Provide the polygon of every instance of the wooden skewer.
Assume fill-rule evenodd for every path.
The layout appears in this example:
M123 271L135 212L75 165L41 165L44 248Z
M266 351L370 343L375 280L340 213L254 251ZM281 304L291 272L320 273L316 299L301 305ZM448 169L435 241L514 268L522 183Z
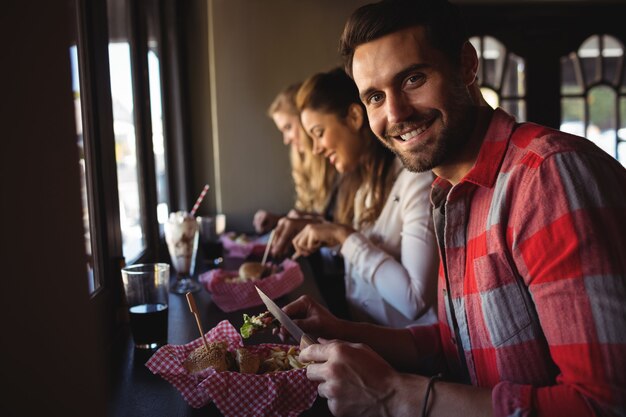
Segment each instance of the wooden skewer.
M200 334L204 343L205 348L209 353L209 348L204 332L202 328L196 303L192 293L187 291L186 296L190 310L194 314Z
M265 249L264 256L263 256L261 264L264 265L267 259L267 257L273 241L275 230L274 228L270 233L270 235Z

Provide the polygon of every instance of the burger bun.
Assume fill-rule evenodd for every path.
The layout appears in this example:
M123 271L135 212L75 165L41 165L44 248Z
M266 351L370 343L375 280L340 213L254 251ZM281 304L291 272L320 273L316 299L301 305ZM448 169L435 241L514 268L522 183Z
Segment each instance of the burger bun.
M262 278L267 269L264 265L258 262L245 262L240 266L239 271L239 276L245 280L254 280Z
M224 371L228 370L227 357L227 346L225 342L213 342L208 344L208 352L204 345L202 345L191 352L187 359L183 362L183 366L188 372L193 373L199 372L209 367L213 368L217 371Z

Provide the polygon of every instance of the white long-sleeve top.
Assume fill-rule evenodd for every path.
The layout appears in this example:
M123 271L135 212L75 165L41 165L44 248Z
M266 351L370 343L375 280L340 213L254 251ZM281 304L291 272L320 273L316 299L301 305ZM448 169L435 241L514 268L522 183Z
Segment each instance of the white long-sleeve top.
M353 320L366 321L397 328L417 324L431 324L436 322L436 299L438 256L429 197L433 176L431 172L413 173L403 168L397 157L389 174L397 177L382 211L375 223L366 230L353 233L344 241L340 251L344 258L345 272L346 296Z

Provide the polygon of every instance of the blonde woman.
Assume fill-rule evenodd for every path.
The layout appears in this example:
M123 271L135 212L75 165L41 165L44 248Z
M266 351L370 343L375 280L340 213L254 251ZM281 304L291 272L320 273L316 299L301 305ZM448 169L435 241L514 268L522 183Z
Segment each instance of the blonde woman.
M342 196L337 202L335 221L307 224L292 241L297 253L307 256L323 247L339 246L344 259L346 296L352 319L394 327L402 327L414 324L430 324L435 322L436 279L438 259L429 200L430 186L433 180L432 173L412 173L405 169L399 159L376 139L369 126L366 113L355 84L342 69L316 74L304 82L297 95L297 102L302 125L314 142L314 152L326 156L342 176Z
M283 143L290 147L291 172L295 187L296 200L293 209L289 212L288 217L299 218L313 216L328 216L332 209L330 202L330 196L336 180L336 171L323 156L316 155L312 152L313 146L311 139L303 132L298 111L295 104L295 96L301 84L299 83L290 86L279 93L268 108L268 115L274 122L276 126L283 136ZM253 224L256 232L261 234L267 232L275 227L282 216L262 210L258 210L254 217Z

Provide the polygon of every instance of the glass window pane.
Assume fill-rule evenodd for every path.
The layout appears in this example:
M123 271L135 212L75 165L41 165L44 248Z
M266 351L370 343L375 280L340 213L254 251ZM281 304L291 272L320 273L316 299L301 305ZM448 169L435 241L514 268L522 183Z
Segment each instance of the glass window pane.
M501 107L509 113L515 116L517 121L520 122L526 121L526 108L524 100L503 99L501 102Z
M617 156L618 154L617 159L620 161L622 165L626 167L626 142L620 142L618 145Z
M602 52L603 62L603 80L612 85L616 85L620 61L623 54L623 47L618 40L611 36L605 35L603 38Z
M601 74L599 72L600 62L599 38L596 34L585 40L579 49L578 54L580 58L584 77L587 84L600 81Z
M100 283L95 281L94 256L92 248L88 193L87 186L87 172L83 132L80 86L80 77L78 65L78 56L77 45L70 46L70 56L72 75L72 86L74 101L75 114L77 138L77 144L79 148L79 156L80 176L83 216L85 248L87 258L86 263L89 293L92 293L100 287Z
M502 91L503 97L525 97L525 63L524 59L512 53L510 53L508 57L508 62L506 72L504 76Z
M626 64L623 60L622 62L622 74L621 78L622 82L621 89L620 89L622 94L626 94Z
M598 86L590 90L588 94L587 101L589 112L589 124L587 128L587 137L593 141L604 150L611 155L615 156L616 124L616 116L615 112L616 96L614 91L610 88L606 86Z
M625 141L626 139L626 97L620 97L619 103L620 117L620 131L624 131L624 136L620 135Z
M583 83L578 66L578 59L577 55L573 53L569 55L561 58L561 95L577 94L581 94L584 92Z
M493 37L486 36L484 38L483 53L483 62L485 66L485 78L484 83L497 89L500 89L502 78L502 73L506 56L506 50L503 44Z
M120 220L123 243L123 253L126 260L136 258L145 247L145 243L141 215L142 211L139 190L138 158L135 132L130 52L130 45L126 42L115 42L109 44L109 52L111 84L117 169L118 188L120 207Z
M613 89L607 86L597 86L589 91L587 101L589 109L590 124L594 124L602 131L609 129L614 129L616 125L616 116L615 111L616 99L616 95Z
M167 220L169 211L168 200L168 185L165 161L165 151L163 131L161 94L161 80L159 68L159 59L155 49L151 48L148 53L148 69L150 88L152 131L152 135L153 150L155 161L155 168L157 191L157 214L159 223L164 224Z
M561 101L561 121L560 130L580 136L585 136L584 116L585 102L583 98L563 98Z

